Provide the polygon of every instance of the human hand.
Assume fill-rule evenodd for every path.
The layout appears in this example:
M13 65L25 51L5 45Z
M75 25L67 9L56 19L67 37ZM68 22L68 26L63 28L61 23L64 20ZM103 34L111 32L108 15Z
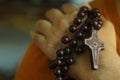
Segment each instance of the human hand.
M120 76L120 72L119 68L120 64L120 59L116 51L116 40L114 26L113 24L104 18L102 17L103 22L104 22L103 26L98 33L99 38L105 43L106 47L106 49L100 53L99 69L96 71L91 70L90 55L87 51L83 54L77 58L75 59L76 63L72 65L69 71L69 75L78 79L85 80L112 80L116 79L116 80L120 79L119 74ZM61 37L66 34L68 33L68 28L72 22L76 15L78 11L78 9L77 7L70 4L67 4L62 6L62 12L61 11L57 9L53 9L49 10L46 14L46 18L47 18L51 21L43 20L38 21L36 25L37 27L36 31L32 33L32 36L34 41L47 56L52 60L54 60L56 56L55 51L61 47ZM63 11L65 13L62 13ZM87 5L89 4L84 4Z

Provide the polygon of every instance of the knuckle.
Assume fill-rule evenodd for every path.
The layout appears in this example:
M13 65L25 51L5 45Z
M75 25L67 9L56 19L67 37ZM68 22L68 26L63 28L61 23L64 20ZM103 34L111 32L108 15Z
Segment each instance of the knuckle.
M61 11L55 8L53 8L49 10L45 13L47 14L58 13Z
M69 27L69 24L67 20L65 19L60 19L59 22L59 26L61 27L65 27L60 29L62 29L67 30L65 29Z
M36 27L45 26L45 25L52 26L52 24L47 20L40 20L36 22Z
M62 17L63 15L63 14L59 9L53 8L49 10L48 10L45 15L47 18L57 19Z
M77 10L77 6L73 5L75 4L68 3L64 3L66 4L63 4L61 8L64 9L65 7L65 9L69 8Z

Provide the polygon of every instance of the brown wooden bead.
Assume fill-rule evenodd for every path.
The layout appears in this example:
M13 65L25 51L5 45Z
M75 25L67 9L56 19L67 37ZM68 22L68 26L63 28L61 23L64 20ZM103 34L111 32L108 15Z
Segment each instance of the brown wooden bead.
M63 80L63 77L62 76L58 76L58 78L57 76L55 80Z
M54 73L57 77L62 76L62 70L59 68L61 67L57 67L54 71Z
M79 25L81 24L82 20L82 19L78 17L74 19L74 24Z
M68 66L67 65L63 65L62 68L62 72L67 72L68 70Z
M72 25L69 27L69 31L72 33L73 33L77 31L77 25Z
M75 48L75 53L79 55L83 53L84 50L83 49L84 46L82 45L78 46Z
M56 62L54 61L52 61L49 65L50 70L51 69L55 69L57 66Z
M92 12L91 15L95 18L100 18L101 14L99 10L100 9L94 8L93 8L91 12Z
M85 17L86 13L84 12L78 12L78 17L82 17L81 18Z
M56 53L58 57L59 56L60 58L60 56L64 56L64 50L62 49L58 49Z
M102 25L103 25L103 23L102 19L98 19L98 23Z
M66 55L70 55L72 52L71 48L70 47L66 47L65 46L64 51Z
M75 38L78 40L83 40L85 37L85 35L83 31L81 30L79 30L79 31L75 33Z
M68 65L72 65L75 61L73 57L69 57L66 61L66 62Z
M63 62L61 59L57 59L56 62L57 66L61 66Z
M89 10L90 9L86 6L82 6L80 9L80 13L81 12L87 13Z
M92 28L92 27L87 24L85 24L81 26L80 30L82 30L86 33L87 33L91 32Z
M70 46L73 47L77 45L78 41L77 39L72 39L70 42Z

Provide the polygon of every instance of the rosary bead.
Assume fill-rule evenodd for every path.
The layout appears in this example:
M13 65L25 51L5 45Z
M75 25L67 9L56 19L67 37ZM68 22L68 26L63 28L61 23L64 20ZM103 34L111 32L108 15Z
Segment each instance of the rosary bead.
M80 12L85 12L86 14L89 10L90 9L86 6L82 6L80 9Z
M93 27L98 25L98 21L97 20L93 20L91 23L91 27L92 25Z
M78 45L75 49L75 53L79 55L82 53L83 53L83 47L85 46L81 45L79 47Z
M92 9L91 13L92 11L91 15L95 18L100 18L101 14L99 10L100 9L95 8L93 9Z
M82 17L81 18L85 17L86 13L84 12L79 11L78 13L78 17Z
M77 26L76 25L72 25L69 27L69 31L72 33L76 32L77 30Z
M58 66L54 71L54 73L57 77L62 76L62 71Z
M70 46L73 47L77 45L78 44L78 40L76 39L72 39L70 42Z
M82 7L81 7L77 15L79 15L77 16L81 18L85 17L85 16L89 10L89 8L85 6L84 6Z
M55 62L56 61L52 61L49 65L50 70L51 69L55 69L57 66Z
M62 61L64 61L65 57L64 59L64 56L61 56L56 58Z
M102 25L103 25L103 21L100 19L98 19L98 23Z
M80 31L76 32L75 37L77 40L81 40L84 39L85 36L82 30L78 30Z
M66 55L70 55L72 52L71 48L70 47L66 47L65 46L64 51Z
M71 65L75 62L73 57L69 57L66 62L68 65Z
M59 51L58 49L56 53L57 55L58 56L61 57L59 56L64 56L64 50L63 49L59 49Z
M61 59L57 59L56 62L57 66L61 66L63 61Z
M90 33L85 33L85 38L89 38L91 36L92 32L92 31L92 30L88 32Z
M74 19L74 22L76 25L80 25L82 21L83 20L79 17L78 17Z
M80 29L87 33L89 33L92 29L92 27L86 24L82 25Z
M102 25L100 24L99 24L93 28L96 30L97 30L101 29Z
M64 65L63 64L62 70L63 72L67 72L68 70L68 66Z
M100 20L98 23L98 20L93 20L91 23L91 24L95 30L99 30L102 26L102 22Z
M68 36L63 36L61 40L63 42L61 43L67 44L69 41L70 40Z
M60 76L59 76L54 80L62 80L64 79Z

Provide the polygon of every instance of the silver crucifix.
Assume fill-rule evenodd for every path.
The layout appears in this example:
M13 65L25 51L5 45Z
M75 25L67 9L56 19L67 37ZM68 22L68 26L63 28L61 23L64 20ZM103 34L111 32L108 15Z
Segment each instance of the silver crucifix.
M87 39L85 39L85 43L88 47L89 45L89 49L90 48L92 53L92 57L93 69L96 69L94 70L98 69L99 61L99 52L105 48L105 47L104 43L99 40L98 37L97 32L98 31L94 30L93 29L91 37Z

